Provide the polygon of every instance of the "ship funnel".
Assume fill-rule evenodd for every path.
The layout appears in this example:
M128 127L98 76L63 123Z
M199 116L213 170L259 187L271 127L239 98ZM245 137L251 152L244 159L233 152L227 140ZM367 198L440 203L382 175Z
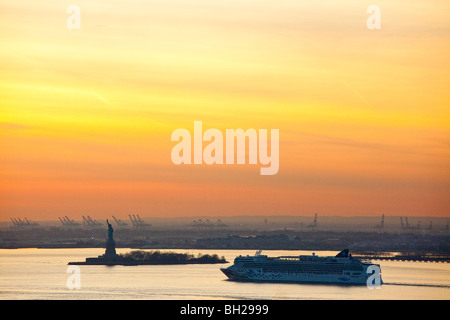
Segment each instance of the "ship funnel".
M349 257L349 250L347 249L345 249L343 250L336 255L335 257Z

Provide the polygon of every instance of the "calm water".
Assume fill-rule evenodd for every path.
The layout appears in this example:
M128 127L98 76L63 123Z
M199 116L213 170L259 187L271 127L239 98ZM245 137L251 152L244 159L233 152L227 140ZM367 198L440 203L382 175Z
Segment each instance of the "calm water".
M67 279L72 275L66 272L70 261L84 261L86 257L95 257L104 253L104 249L0 249L0 299L99 299L103 300L120 299L238 299L393 299L433 299L448 300L450 296L450 264L417 262L390 262L378 261L381 267L384 284L380 289L369 289L365 287L346 287L330 285L315 285L260 283L240 283L229 281L218 268L231 264L199 265L148 266L80 266L81 272L80 278L81 288L77 290L67 289ZM254 255L254 250L160 250L197 254L216 253L232 262L236 255ZM269 250L262 253L270 256L286 255L311 254L312 251L275 251ZM314 251L319 255L333 255L338 252ZM117 249L118 253L130 252L130 249Z

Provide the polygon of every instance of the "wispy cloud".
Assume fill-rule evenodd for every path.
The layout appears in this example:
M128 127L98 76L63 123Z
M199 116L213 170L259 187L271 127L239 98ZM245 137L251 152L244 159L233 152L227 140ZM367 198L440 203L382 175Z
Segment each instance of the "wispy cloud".
M28 130L33 128L32 126L28 125L20 124L16 123L4 122L0 122L0 128L8 130Z
M339 145L347 147L369 149L388 152L389 153L400 153L421 155L437 157L442 158L446 158L448 155L422 151L426 150L426 146L422 145L405 145L393 144L392 142L386 143L363 141L335 136L327 135L323 135L304 132L299 132L301 135L310 137L314 143L318 143L334 145Z
M109 100L99 93L95 91L89 90L69 88L46 85L48 86L41 85L43 86L20 84L11 84L1 83L0 86L6 89L18 89L26 91L37 91L56 94L59 94L63 96L70 96L89 97L94 98L105 104L110 104Z

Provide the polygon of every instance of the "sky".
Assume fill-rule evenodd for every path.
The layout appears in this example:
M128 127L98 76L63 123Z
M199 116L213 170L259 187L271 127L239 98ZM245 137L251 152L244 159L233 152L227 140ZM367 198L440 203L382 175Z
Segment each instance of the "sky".
M415 1L307 0L301 1L211 0L163 0L139 1L99 0L43 1L0 0L0 222L16 216L36 220L55 220L64 214L78 221L84 214L99 219L110 217L126 218L130 213L146 217L273 215L398 216L429 216L450 217L450 19L450 3L446 0ZM260 175L260 165L175 165L171 160L171 152L176 143L170 140L173 130L184 128L193 133L194 121L202 121L203 129L279 129L279 172L274 175ZM380 29L369 29L367 8L374 4L380 8ZM80 7L80 29L68 29L69 5Z

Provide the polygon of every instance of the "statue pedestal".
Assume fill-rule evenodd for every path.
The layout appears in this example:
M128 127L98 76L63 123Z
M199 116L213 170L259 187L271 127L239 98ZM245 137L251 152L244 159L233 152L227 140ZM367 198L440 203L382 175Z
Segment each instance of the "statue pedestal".
M123 257L117 254L116 252L115 245L115 241L113 240L108 239L106 243L106 247L105 254L102 255L97 258L93 258L97 260L95 261L101 262L107 264L111 263L114 264L123 261ZM91 262L87 259L86 260L87 262Z
M106 256L110 256L112 257L117 255L116 252L115 246L115 242L113 241L108 240L106 243L105 257Z

